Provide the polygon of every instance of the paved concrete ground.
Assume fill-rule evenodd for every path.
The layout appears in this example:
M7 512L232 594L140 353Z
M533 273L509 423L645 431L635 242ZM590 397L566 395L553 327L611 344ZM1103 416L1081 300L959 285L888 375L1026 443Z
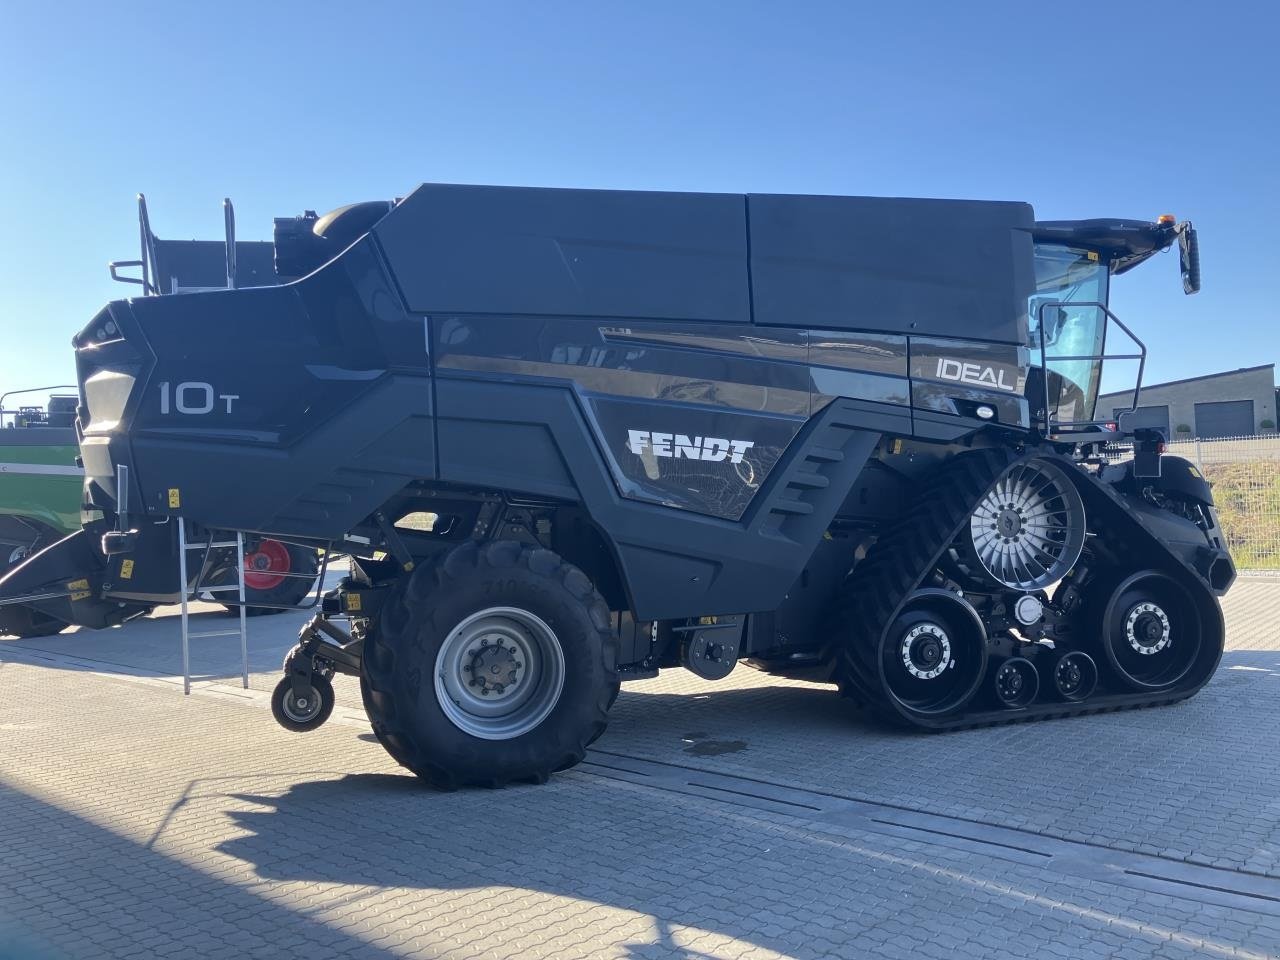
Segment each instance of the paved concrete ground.
M206 676L189 699L180 694L177 622L171 610L113 632L0 642L0 955L54 957L149 956L794 957L1148 957L1280 955L1280 581L1242 581L1227 599L1230 649L1216 678L1197 698L1177 707L938 736L900 735L864 724L822 686L780 681L741 668L717 685L675 673L623 688L609 731L584 765L544 786L442 794L423 789L371 742L353 684L341 682L335 721L311 735L290 735L271 722L265 700L300 618L289 615L250 621L252 690L238 689L235 640L198 640L192 664ZM229 624L211 611L200 627Z

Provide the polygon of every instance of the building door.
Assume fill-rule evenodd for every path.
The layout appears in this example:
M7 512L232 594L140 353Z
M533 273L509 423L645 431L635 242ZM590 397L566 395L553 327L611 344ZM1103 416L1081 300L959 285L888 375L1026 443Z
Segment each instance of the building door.
M1231 401L1195 403L1195 432L1198 437L1203 438L1249 436L1256 432L1252 399Z
M1171 439L1169 409L1167 405L1141 406L1131 413L1124 409L1117 409L1112 412L1124 430L1131 430L1138 428L1156 428L1161 430L1166 439Z

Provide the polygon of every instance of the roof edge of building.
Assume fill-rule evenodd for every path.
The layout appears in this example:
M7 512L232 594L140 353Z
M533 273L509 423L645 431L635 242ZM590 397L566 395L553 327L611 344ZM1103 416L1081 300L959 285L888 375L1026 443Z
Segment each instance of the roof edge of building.
M1222 377L1274 368L1275 362L1225 371L1158 383L1142 384L1141 388L1143 392L1153 389L1215 379ZM1099 395L1099 401L1105 398L1126 395L1132 395L1133 389L1128 389Z

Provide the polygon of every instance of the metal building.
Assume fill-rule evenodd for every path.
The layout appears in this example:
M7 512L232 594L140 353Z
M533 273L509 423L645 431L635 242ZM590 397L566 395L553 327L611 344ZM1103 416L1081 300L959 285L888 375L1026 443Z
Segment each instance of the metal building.
M1126 427L1149 426L1161 429L1169 439L1232 437L1274 432L1276 421L1276 388L1274 363L1151 385L1144 385L1141 391L1138 410L1122 417ZM1131 406L1131 391L1100 395L1098 403L1098 416L1119 416Z

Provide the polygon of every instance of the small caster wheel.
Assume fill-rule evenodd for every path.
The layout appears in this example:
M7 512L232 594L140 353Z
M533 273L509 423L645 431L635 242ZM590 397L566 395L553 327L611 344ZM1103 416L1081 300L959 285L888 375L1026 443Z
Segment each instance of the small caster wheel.
M272 694L271 705L273 715L280 725L293 732L307 732L320 726L329 718L335 703L335 696L331 683L319 674L312 674L310 694L302 698L295 694L290 676L286 676L279 681Z

